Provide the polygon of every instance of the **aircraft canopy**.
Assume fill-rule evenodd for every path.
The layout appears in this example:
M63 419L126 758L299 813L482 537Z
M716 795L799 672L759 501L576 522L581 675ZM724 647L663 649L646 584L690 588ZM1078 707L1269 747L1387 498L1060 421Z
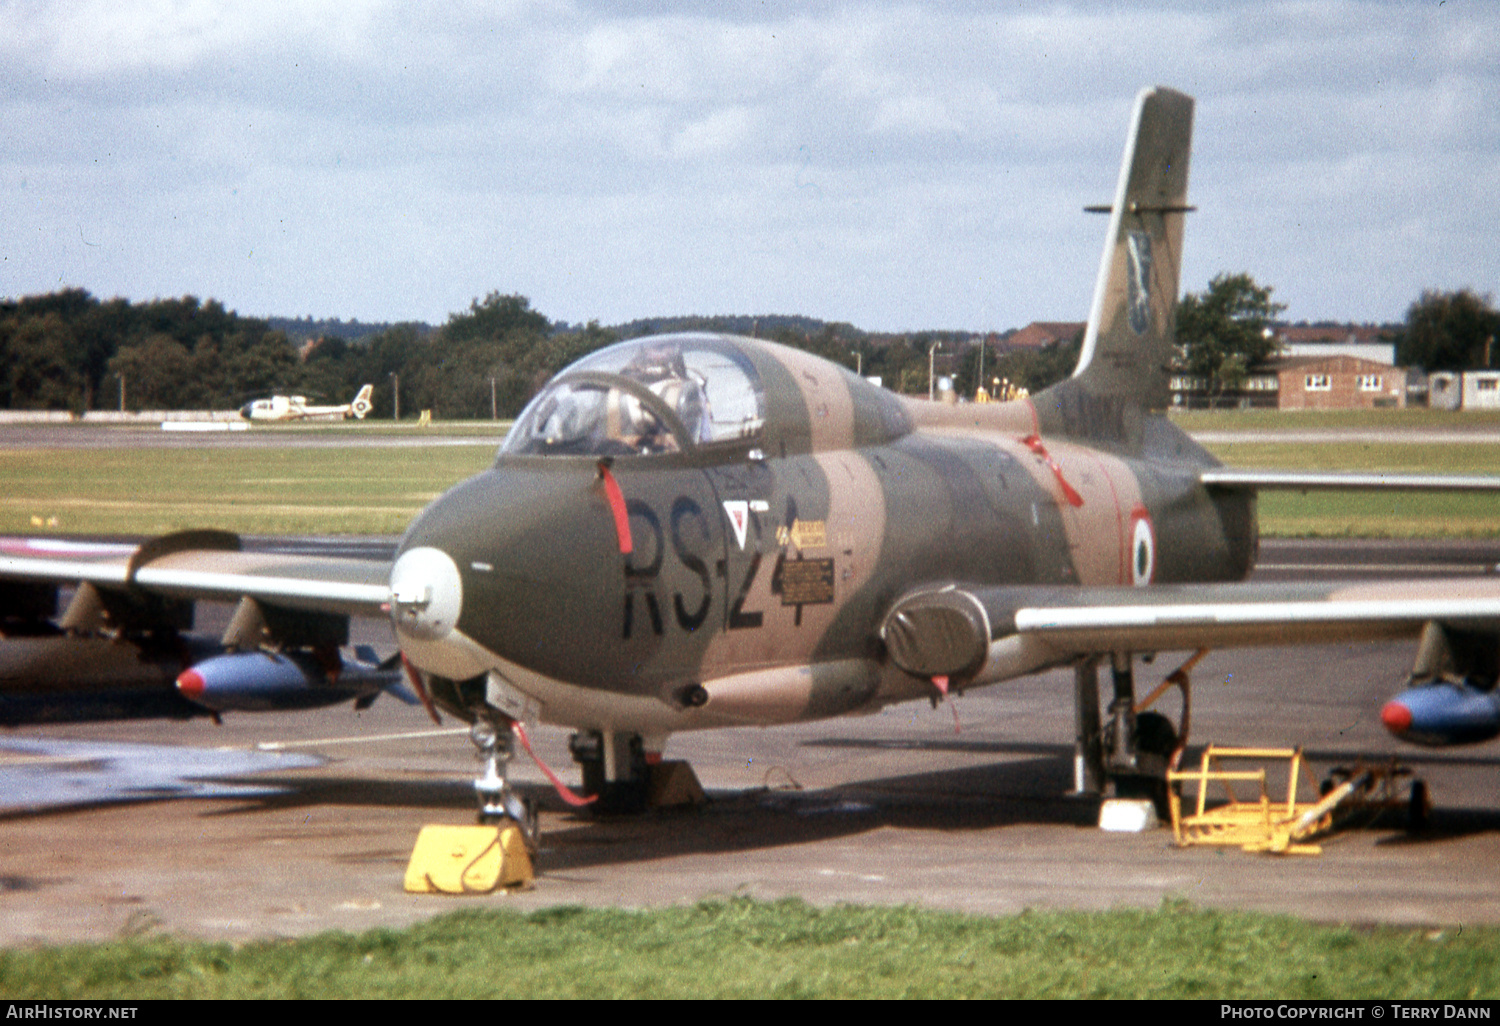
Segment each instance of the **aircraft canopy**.
M650 455L757 437L764 427L765 403L762 382L750 361L728 340L713 336L678 335L653 337L621 343L585 357L560 373L525 408L500 449L500 455Z

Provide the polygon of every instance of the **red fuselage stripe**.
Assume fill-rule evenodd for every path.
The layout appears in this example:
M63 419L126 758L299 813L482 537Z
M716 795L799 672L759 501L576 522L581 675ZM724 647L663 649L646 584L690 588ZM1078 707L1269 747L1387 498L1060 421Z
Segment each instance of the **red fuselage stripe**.
M599 472L615 523L620 552L627 555L633 551L633 546L626 503L618 484L607 466L600 465Z

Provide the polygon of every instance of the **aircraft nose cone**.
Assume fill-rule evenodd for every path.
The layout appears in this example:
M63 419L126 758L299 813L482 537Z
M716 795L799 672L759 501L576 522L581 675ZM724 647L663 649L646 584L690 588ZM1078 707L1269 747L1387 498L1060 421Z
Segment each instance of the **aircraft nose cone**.
M423 546L405 551L393 566L390 581L392 598L391 613L394 626L400 638L424 642L441 641L456 627L462 607L463 587L459 571L451 556L435 547Z
M454 680L464 680L483 673L488 667L487 656L483 649L457 627L463 603L463 585L458 567L446 551L430 546L417 546L402 552L393 567L391 577L391 617L403 655L417 668Z
M1381 712L1381 720L1388 730L1398 736L1402 736L1410 729L1413 717L1410 708L1406 705L1399 701L1394 700L1386 703Z

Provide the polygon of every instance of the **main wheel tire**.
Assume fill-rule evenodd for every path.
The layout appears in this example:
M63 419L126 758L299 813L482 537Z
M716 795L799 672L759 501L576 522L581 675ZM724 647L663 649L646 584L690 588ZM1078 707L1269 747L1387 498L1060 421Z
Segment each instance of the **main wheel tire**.
M1178 734L1170 719L1160 713L1145 712L1136 715L1136 746L1139 751L1167 757L1175 750L1179 742Z
M1429 792L1425 781L1419 780L1414 780L1411 785L1407 811L1408 815L1407 827L1409 832L1418 832L1426 829L1430 821L1431 806Z

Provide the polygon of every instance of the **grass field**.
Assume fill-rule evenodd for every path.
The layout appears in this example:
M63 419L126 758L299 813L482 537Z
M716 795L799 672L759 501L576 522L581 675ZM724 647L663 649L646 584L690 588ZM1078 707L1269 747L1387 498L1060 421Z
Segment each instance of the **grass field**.
M1431 444L1328 441L1315 443L1215 442L1205 446L1227 465L1246 468L1378 471L1500 475L1500 411L1460 414L1448 411L1412 409L1343 411L1240 411L1173 414L1172 421L1190 432L1234 433L1239 432L1397 430L1419 437L1426 432L1495 431L1496 443ZM1471 494L1413 494L1268 492L1261 494L1259 508L1262 534L1273 537L1485 537L1500 534L1500 497Z
M489 465L495 451L489 444L334 448L60 449L50 450L6 449L0 433L0 477L8 486L0 496L0 533L73 533L145 535L192 527L215 527L251 534L399 534L418 511L449 486ZM1480 537L1500 535L1500 496L1478 495L1266 492L1260 499L1262 533L1267 536ZM1390 444L1332 441L1312 445L1229 441L1208 446L1230 466L1293 469L1344 469L1500 475L1500 444ZM1332 429L1407 423L1452 423L1455 415L1419 410L1312 414L1310 423ZM412 428L281 427L274 430L291 435L359 430L376 436L428 437L439 443L454 433L499 437L506 425L480 421L479 426L439 425L430 433L415 436ZM1262 413L1191 414L1177 419L1194 430L1266 430ZM1307 428L1308 416L1271 413L1290 420L1269 423ZM1478 425L1480 415L1466 415L1463 425Z
M0 533L154 534L191 527L213 527L251 534L399 534L419 511L448 487L492 463L495 449L488 445L439 445L416 448L349 447L345 448L60 449L50 450L0 449L0 476L7 484L0 501Z
M1026 998L1485 999L1500 996L1500 933L1492 929L1432 930L1313 925L1290 917L1199 910L1185 905L1097 914L1030 911L1014 917L981 917L903 908L812 907L794 899L769 904L736 899L649 912L565 907L527 914L475 910L448 914L409 929L230 946L158 938L0 953L0 998L313 998Z

